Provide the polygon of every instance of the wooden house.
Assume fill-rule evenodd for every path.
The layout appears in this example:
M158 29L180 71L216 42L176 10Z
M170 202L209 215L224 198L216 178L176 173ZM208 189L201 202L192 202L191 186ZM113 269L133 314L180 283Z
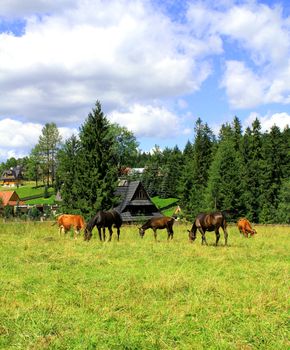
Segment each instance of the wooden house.
M18 195L15 191L0 191L0 207L11 206L22 205L26 204L22 201L21 201Z
M151 200L147 192L144 187L140 181L135 181L121 180L114 195L119 196L120 200L118 206L114 208L121 214L123 221L128 223L147 220L153 217L161 217L163 216L159 211L155 204Z
M1 180L3 186L9 186L14 187L12 186L17 186L21 185L23 180L22 169L20 166L17 166L4 171L0 179L0 182Z

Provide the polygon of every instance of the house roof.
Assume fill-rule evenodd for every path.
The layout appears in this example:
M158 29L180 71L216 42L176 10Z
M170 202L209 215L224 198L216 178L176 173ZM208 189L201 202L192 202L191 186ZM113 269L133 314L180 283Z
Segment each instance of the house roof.
M5 170L4 171L2 175L1 180L5 180L22 179L22 167L18 165L19 166Z
M126 208L126 206L132 201L134 194L135 194L138 187L141 183L140 181L129 181L125 180L121 185L122 186L118 186L116 192L115 191L116 196L120 196L121 203L115 208L121 212ZM148 198L150 200L149 195Z
M125 180L120 183L115 193L115 195L120 197L120 201L119 205L115 209L121 214L123 221L135 221L141 218L144 219L148 219L155 216L162 216L155 204L151 200L141 181L129 181ZM137 208L143 208L144 213L140 215L136 214L135 215L128 209L132 209L133 207ZM142 190L145 198L135 198L135 195L138 190Z
M2 205L4 206L9 205L13 206L19 204L24 204L24 202L20 200L20 199L16 192L14 191L1 191L0 194L0 198L2 201Z

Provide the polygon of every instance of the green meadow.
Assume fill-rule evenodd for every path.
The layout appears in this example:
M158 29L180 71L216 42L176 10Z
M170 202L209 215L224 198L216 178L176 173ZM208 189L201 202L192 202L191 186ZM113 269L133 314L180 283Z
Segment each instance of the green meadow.
M112 243L100 243L95 232L91 242L84 242L82 236L73 241L72 234L59 236L58 229L50 223L0 223L1 274L0 295L0 349L7 349L144 349L289 349L289 276L290 226L256 226L258 233L254 238L246 239L242 237L235 226L229 227L229 247L224 247L222 233L219 247L212 246L215 240L214 234L207 232L208 246L201 246L200 234L193 244L188 243L186 231L191 225L176 223L174 227L175 235L173 241L167 243L165 231L158 231L158 243L154 242L152 231L147 230L143 241L138 235L137 226L123 226L119 243L114 234Z

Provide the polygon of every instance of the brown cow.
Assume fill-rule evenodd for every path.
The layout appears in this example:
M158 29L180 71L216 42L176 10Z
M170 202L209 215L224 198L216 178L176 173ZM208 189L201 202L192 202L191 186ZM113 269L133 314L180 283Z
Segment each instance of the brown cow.
M250 222L245 218L242 218L238 220L237 225L240 232L241 234L242 232L244 236L248 238L248 234L250 234L252 236L257 233L255 229L252 229Z
M64 234L73 227L74 229L74 237L76 240L76 236L81 232L79 231L85 227L85 223L84 219L81 215L61 214L57 219L57 223L59 227L59 231L60 235L63 231Z

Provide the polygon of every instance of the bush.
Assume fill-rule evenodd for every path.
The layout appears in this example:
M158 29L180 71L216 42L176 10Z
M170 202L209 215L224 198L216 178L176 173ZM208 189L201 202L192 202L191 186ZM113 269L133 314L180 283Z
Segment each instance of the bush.
M33 208L29 209L28 214L28 218L32 220L38 220L40 218L41 214L39 210L35 207L31 207Z
M46 186L45 185L43 197L45 198L49 198L50 196L48 191L48 187Z
M3 215L6 219L7 218L13 217L13 207L11 206L6 206L4 208Z

